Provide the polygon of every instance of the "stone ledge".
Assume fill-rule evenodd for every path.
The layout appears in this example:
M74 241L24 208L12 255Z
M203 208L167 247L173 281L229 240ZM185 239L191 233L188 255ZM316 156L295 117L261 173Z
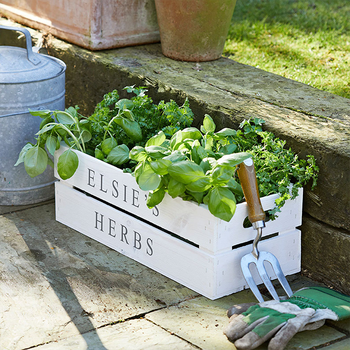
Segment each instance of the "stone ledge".
M302 228L302 266L312 279L321 281L330 286L347 294L350 294L350 274L349 263L350 241L349 233L325 224L308 216L304 216Z
M147 86L150 95L155 101L172 99L180 103L187 97L196 116L195 122L198 126L205 113L210 114L219 128L226 126L237 127L242 120L252 117L259 117L266 121L265 128L286 140L288 145L302 157L308 154L314 155L320 168L320 175L317 188L312 192L305 190L304 211L317 220L319 225L327 224L345 237L350 234L350 143L350 100L311 87L228 59L222 58L216 61L197 64L171 60L162 55L160 44L156 44L95 52L83 49L30 29L34 42L43 42L41 52L60 58L67 64L66 81L66 105L79 105L83 114L90 114L106 92L116 89L125 97L122 87L129 85ZM327 236L327 242L321 249L340 249L336 243L337 238L336 234ZM316 241L318 232L305 224L304 231L305 237L313 237ZM3 19L0 23L4 25L18 25ZM14 38L1 38L0 40L7 40L13 44ZM327 272L327 262L323 260L324 271ZM349 268L349 253L343 251L347 259ZM330 271L327 278L332 282L333 276ZM315 270L318 264L310 264ZM346 287L350 293L350 286Z

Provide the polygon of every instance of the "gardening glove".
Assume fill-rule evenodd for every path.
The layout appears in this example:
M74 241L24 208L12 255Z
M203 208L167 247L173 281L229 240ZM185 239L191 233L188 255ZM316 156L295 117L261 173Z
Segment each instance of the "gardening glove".
M312 287L302 289L293 294L289 299L279 301L273 300L264 302L257 304L243 304L235 306L227 311L230 318L228 327L224 332L229 340L234 343L238 350L247 350L254 349L266 341L271 339L268 346L268 350L283 350L289 341L297 332L316 329L320 327L324 324L326 319L337 321L345 319L350 317L350 297L330 289L322 287Z

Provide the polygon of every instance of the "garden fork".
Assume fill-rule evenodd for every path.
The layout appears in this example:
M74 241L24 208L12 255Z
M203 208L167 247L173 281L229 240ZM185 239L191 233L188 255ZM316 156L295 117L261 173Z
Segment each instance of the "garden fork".
M254 263L263 282L274 299L279 301L279 296L274 288L265 268L264 263L266 261L270 263L278 279L289 298L293 293L285 277L277 259L272 253L264 251L259 252L258 248L258 244L262 236L262 230L265 226L265 213L261 205L257 182L254 165L252 158L249 158L239 165L238 174L246 201L248 206L248 217L254 229L257 230L257 234L253 244L252 252L242 257L241 262L242 271L248 285L259 302L263 302L264 300L254 280L249 267L250 263Z

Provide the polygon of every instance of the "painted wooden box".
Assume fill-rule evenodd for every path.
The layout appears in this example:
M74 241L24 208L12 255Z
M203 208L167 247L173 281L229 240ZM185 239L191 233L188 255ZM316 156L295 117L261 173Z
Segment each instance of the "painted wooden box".
M251 251L253 240L256 234L252 228L244 228L243 223L247 215L247 208L245 203L238 204L235 215L230 222L223 221L213 216L204 205L184 201L179 198L174 199L168 196L156 207L150 210L146 205L147 193L139 189L134 177L109 164L78 151L79 166L74 176L69 179L56 182L56 220L141 263L199 293L211 299L216 299L247 288L240 266L241 257ZM279 260L285 274L290 275L300 271L301 245L301 232L296 228L301 225L302 207L302 190L295 200L289 200L276 220L267 222L259 248L273 253ZM264 211L273 208L277 194L261 198ZM66 148L62 147L55 153L55 165L58 157ZM257 282L259 277L255 274Z
M62 39L91 50L98 50L156 42L160 40L154 0L62 0L58 1L46 0L0 0L0 13L20 23L36 29L44 30Z

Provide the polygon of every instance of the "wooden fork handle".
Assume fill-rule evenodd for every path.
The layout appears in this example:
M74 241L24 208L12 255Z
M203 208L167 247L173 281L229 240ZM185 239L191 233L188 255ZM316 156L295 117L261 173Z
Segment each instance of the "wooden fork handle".
M252 158L248 158L243 162L239 165L238 174L241 184L246 201L248 206L248 218L252 224L259 221L265 221L265 213L262 207L260 199L258 187L254 165Z

